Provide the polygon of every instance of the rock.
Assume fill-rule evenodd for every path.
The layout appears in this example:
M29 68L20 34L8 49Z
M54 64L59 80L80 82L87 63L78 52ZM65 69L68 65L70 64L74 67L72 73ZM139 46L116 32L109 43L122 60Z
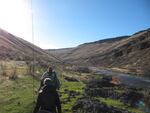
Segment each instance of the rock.
M64 79L71 82L79 82L76 78L65 76Z
M79 99L78 100L72 108L73 113L132 113L126 110L122 109L121 109L111 106L106 105L106 104L101 102L100 100L92 99L89 97L83 97Z
M143 100L144 100L144 95L141 93L137 91L132 90L130 91L125 92L121 95L120 99L123 103L124 101L124 104L130 104L130 106L135 107L137 107L140 101Z
M118 77L106 76L105 77L97 79L91 80L88 84L87 82L87 87L92 88L96 88L99 87L97 88L102 87L113 87L119 85L120 85L119 79L116 78Z

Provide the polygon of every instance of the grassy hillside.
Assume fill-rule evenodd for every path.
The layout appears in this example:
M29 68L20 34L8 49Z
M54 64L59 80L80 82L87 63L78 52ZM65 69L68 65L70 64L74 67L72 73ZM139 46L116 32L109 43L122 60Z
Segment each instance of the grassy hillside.
M33 96L33 86L32 82L33 84L32 77L30 76L25 76L27 77L20 78L14 81L8 80L4 81L0 83L1 84L0 87L0 109L1 107L0 112L1 113L31 113L33 106L34 99ZM36 87L38 83L37 81L36 81L35 82Z

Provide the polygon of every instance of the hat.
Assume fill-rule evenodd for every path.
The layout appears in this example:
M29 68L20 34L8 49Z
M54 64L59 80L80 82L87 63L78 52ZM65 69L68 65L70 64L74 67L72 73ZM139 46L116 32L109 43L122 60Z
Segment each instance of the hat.
M43 85L51 85L52 81L51 78L45 78L43 83L45 84Z

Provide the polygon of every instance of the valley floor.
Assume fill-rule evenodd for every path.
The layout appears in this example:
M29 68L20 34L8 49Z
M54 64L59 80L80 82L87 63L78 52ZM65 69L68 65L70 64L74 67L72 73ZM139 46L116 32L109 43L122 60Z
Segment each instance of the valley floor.
M0 113L32 113L32 111L34 107L37 95L37 93L36 92L39 86L39 81L37 78L33 78L31 75L27 75L18 78L14 80L10 80L0 81ZM93 76L92 74L81 73L63 72L64 73L58 72L58 76L61 81L62 86L61 87L59 92L62 104L62 107L63 113L73 113L72 108L77 104L81 97L82 98L83 98L88 95L85 92L85 79L90 77L93 78ZM117 108L121 109L125 109L133 113L145 113L142 109L142 108L133 108L123 104L123 103L118 100L109 98L109 97L104 98L104 97L97 96L99 97L91 97L99 100L107 105L116 107ZM76 77L75 79L80 78L76 81L68 81L68 79L66 79L66 76ZM122 90L121 89L117 89L117 92L122 92ZM98 79L100 77L95 75L94 76L94 77ZM83 113L81 112L73 112L76 113ZM75 80L74 79L70 79L73 80Z

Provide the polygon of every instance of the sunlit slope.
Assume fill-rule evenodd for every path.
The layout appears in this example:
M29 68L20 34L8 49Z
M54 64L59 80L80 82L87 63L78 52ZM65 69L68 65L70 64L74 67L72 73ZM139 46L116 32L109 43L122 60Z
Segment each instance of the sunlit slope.
M148 29L136 33L130 36L124 36L113 38L97 41L80 45L71 50L72 51L62 53L59 48L58 50L54 52L50 50L49 51L50 53L55 55L59 55L64 61L69 62L73 64L81 65L96 66L100 66L109 68L113 68L123 70L127 72L132 72L142 74L146 74L148 70L147 68L150 66L150 41L150 29ZM57 54L60 52L61 52L61 54Z
M55 58L47 54L45 51L38 47L34 45L33 44L26 41L7 32L1 29L0 30L0 58L3 59L20 60L32 60L34 56L35 57L38 59L42 59L52 61L58 61Z

